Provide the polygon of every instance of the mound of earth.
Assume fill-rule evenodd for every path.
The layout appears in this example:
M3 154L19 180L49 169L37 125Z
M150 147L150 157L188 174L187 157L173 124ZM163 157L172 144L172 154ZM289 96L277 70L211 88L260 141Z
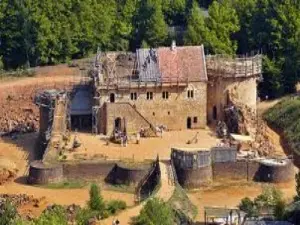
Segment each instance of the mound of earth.
M18 170L17 169L15 163L9 160L4 158L0 158L0 185L4 185L3 184L12 180L15 178Z

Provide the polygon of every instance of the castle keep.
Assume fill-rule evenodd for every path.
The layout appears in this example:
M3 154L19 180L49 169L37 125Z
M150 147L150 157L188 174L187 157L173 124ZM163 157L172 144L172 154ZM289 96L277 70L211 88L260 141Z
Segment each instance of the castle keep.
M153 130L157 127L163 126L170 130L175 130L203 128L209 123L224 119L223 110L232 101L248 105L255 110L257 94L256 89L257 79L261 73L261 55L252 57L235 59L223 56L205 56L203 46L191 46L177 47L174 42L171 47L160 47L156 49L138 49L136 53L120 52L110 52L97 55L96 66L94 72L95 103L93 110L93 129L95 133L100 133L111 135L114 130L125 130L130 133L134 133L142 129L149 129Z

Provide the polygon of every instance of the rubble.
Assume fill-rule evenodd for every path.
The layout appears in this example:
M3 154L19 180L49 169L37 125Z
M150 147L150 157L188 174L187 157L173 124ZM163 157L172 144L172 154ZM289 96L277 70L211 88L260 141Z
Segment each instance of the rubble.
M13 86L5 90L0 92L0 135L12 135L18 133L25 133L34 132L39 129L39 111L38 107L34 103L34 98L37 93L42 90L47 89L55 88L61 90L66 89L66 84L63 83L59 84L56 83L51 85L47 84L37 85L27 85L15 87Z
M250 135L254 140L250 146L252 150L257 151L260 156L268 156L272 155L275 151L275 147L267 135L267 131L266 130L267 126L265 122L261 118L257 117L255 110L249 107L234 100L235 98L233 94L231 94L230 99L231 103L230 106L225 109L225 122L227 126L230 133L235 133L245 135Z
M5 168L1 168L0 171L0 185L2 185L13 180L16 176L16 171L10 170Z

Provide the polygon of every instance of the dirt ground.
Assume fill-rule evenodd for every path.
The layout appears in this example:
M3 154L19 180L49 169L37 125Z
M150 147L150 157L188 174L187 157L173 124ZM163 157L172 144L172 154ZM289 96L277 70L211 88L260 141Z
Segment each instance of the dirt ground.
M32 134L26 134L18 136L18 140L12 140L8 138L0 139L0 158L5 158L15 163L17 166L18 171L17 178L13 181L0 186L0 193L13 194L23 194L32 195L36 198L40 198L45 197L46 203L41 205L39 208L32 208L33 212L32 214L35 215L42 211L48 204L54 204L54 203L63 205L76 204L83 206L85 205L88 199L88 193L89 189L88 187L80 189L48 189L40 187L31 186L26 184L26 176L28 172L28 162L33 159L33 155L34 143L38 134L34 133ZM117 199L124 200L128 206L132 206L134 203L134 195L130 193L124 193L113 191L106 190L102 190L102 194L105 200Z
M78 140L82 144L74 153L68 154L68 158L71 159L81 157L81 158L88 157L106 157L109 159L133 159L137 161L142 161L146 159L155 159L159 155L160 159L170 159L171 148L173 147L192 148L189 150L202 149L207 149L216 145L219 141L215 136L209 128L201 130L194 130L174 131L164 132L163 137L147 138L141 138L140 144L136 144L134 136L126 147L122 147L118 144L111 144L107 145L104 137L96 136L86 133L72 133L73 136L76 135ZM198 131L198 144L186 144L187 141L191 139L195 136Z
M202 189L197 191L189 192L188 195L193 204L197 206L198 210L198 214L196 218L197 221L204 221L204 207L207 206L214 207L212 206L219 207L229 207L227 208L233 207L233 208L237 207L239 203L242 198L247 197L253 199L260 194L264 186L268 185L267 184L251 182L242 181L240 182L236 182L225 184L220 184L220 186L215 185L213 187L206 189ZM274 186L279 188L282 192L286 200L289 201L294 197L296 193L295 188L295 182L280 184Z

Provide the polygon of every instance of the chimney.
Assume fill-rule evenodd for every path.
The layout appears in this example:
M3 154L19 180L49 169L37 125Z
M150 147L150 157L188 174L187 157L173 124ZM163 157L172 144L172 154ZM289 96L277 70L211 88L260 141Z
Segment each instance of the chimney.
M172 42L171 49L172 51L176 50L176 41L174 39Z

